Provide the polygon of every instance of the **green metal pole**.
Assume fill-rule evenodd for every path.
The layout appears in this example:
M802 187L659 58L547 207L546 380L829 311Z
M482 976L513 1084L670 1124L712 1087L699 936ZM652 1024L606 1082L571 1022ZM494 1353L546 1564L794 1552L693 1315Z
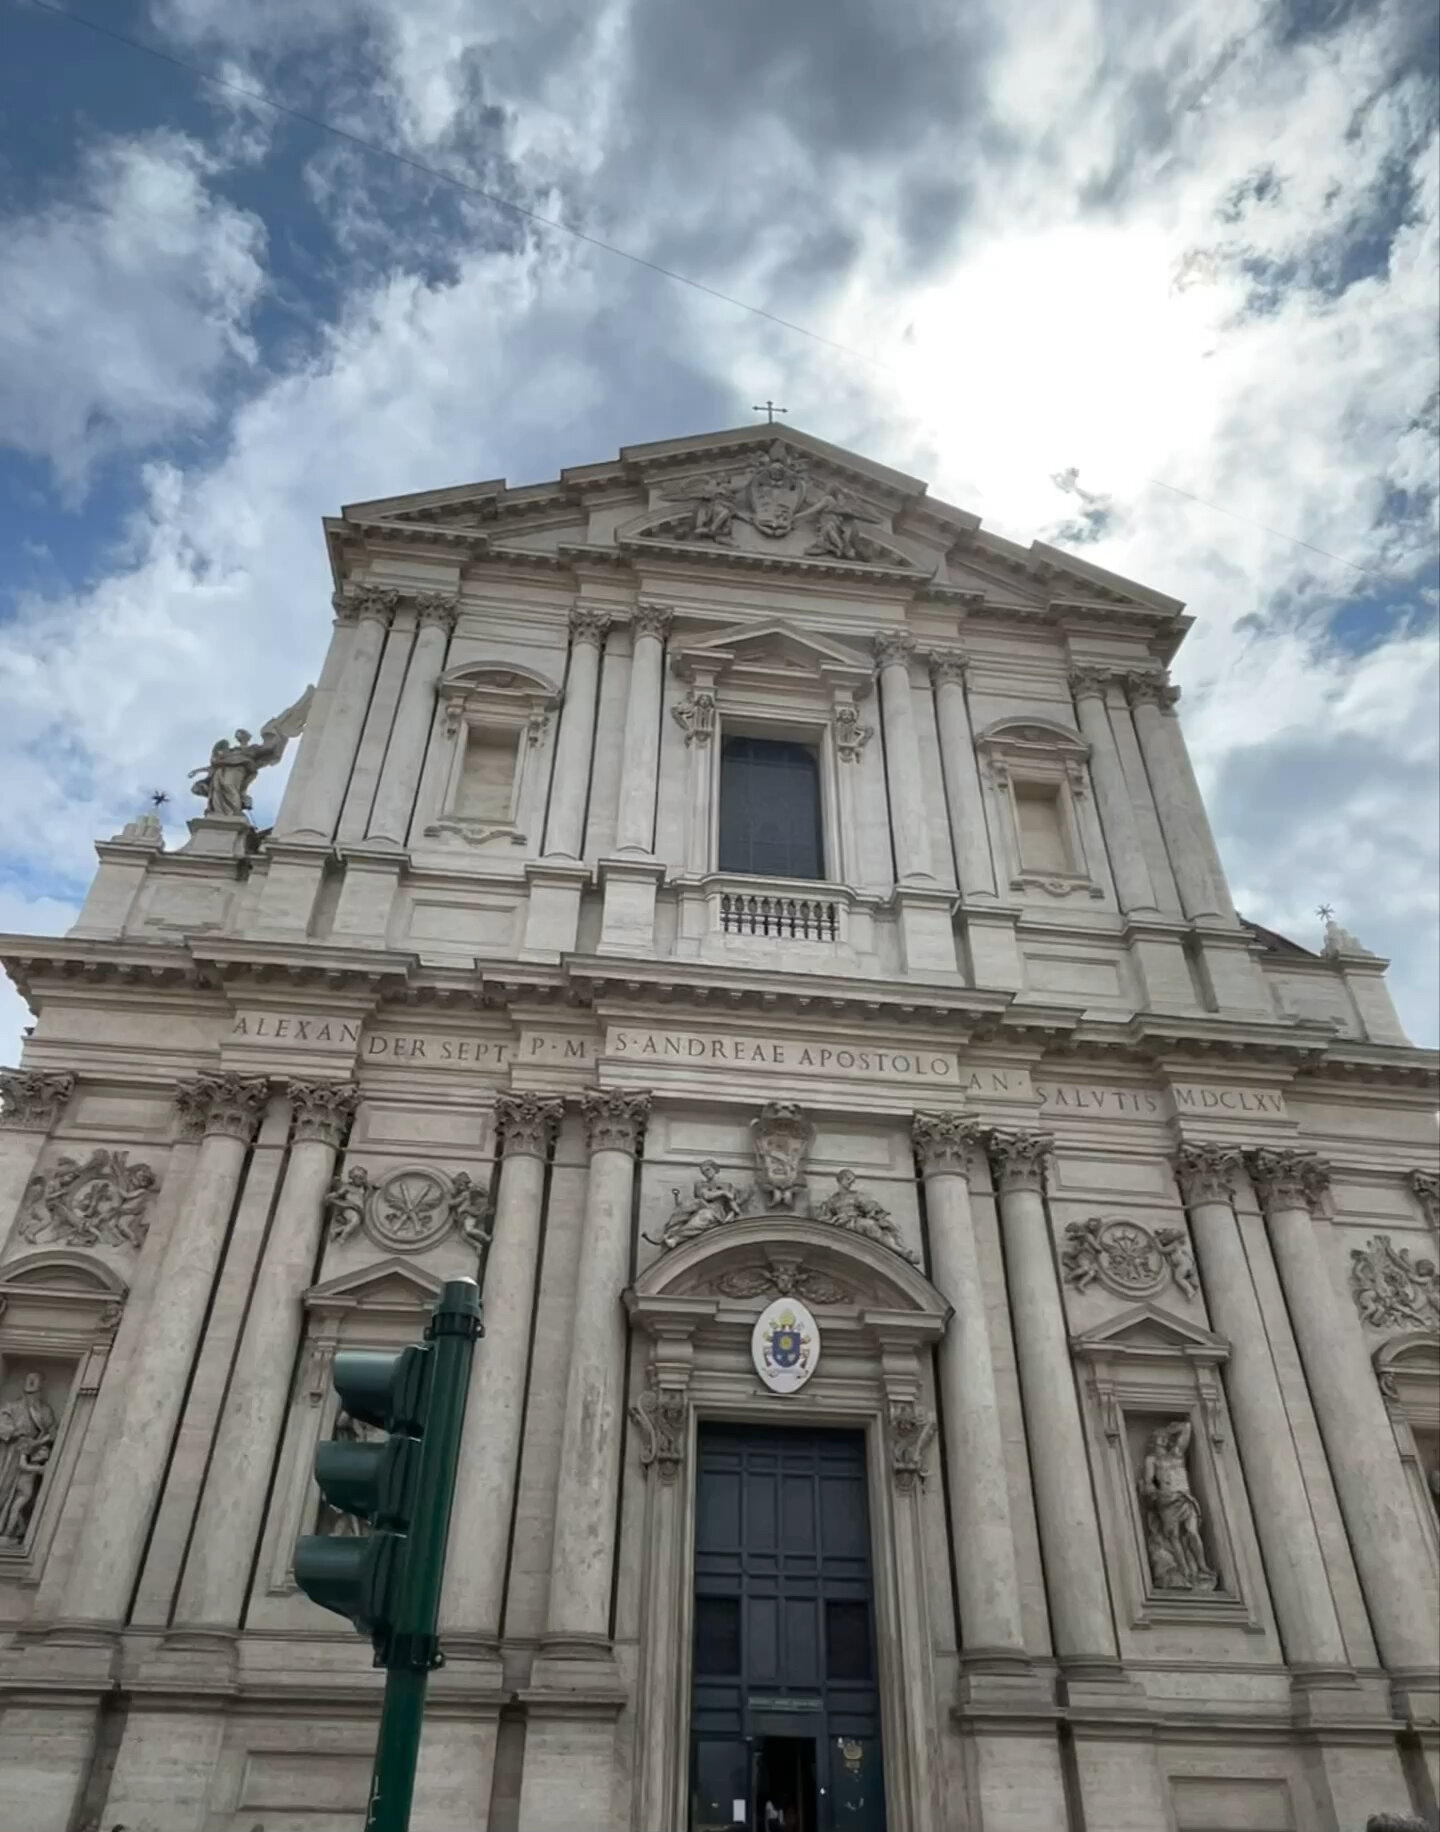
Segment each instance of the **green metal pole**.
M432 1361L413 1512L405 1546L392 1639L386 1658L387 1677L365 1832L408 1832L429 1670L441 1662L436 1631L450 1519L474 1346L482 1330L478 1285L469 1279L445 1282L427 1336L431 1343Z

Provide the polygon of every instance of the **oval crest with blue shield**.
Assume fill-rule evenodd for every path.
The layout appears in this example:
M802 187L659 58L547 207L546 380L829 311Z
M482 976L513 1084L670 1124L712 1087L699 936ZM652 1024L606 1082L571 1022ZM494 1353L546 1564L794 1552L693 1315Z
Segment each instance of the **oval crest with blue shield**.
M803 1304L792 1298L783 1297L770 1304L757 1320L752 1336L752 1358L757 1372L770 1390L782 1394L793 1393L806 1383L814 1372L820 1356L820 1331L814 1317Z

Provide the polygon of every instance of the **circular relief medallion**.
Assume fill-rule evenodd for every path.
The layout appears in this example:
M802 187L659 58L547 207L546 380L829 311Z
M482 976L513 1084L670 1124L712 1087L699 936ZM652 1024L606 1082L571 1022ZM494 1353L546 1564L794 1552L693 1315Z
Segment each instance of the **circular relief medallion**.
M791 1297L781 1297L766 1308L756 1322L752 1336L752 1360L761 1379L771 1391L787 1395L798 1391L809 1379L817 1367L821 1349L820 1330L813 1316L803 1303Z
M1156 1290L1165 1281L1167 1262L1151 1232L1142 1225L1124 1220L1113 1220L1103 1223L1100 1232L1100 1278L1112 1289L1123 1295L1141 1295Z
M367 1206L366 1229L379 1245L401 1251L417 1251L431 1244L445 1232L450 1222L450 1184L441 1173L422 1167L392 1169L376 1181Z

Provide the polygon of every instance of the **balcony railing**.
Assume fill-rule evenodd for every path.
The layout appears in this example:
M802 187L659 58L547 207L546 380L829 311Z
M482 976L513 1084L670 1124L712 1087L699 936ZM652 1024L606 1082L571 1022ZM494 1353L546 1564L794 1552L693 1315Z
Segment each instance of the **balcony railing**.
M834 943L840 937L840 910L834 900L783 895L724 892L719 897L720 928L724 933L777 939Z

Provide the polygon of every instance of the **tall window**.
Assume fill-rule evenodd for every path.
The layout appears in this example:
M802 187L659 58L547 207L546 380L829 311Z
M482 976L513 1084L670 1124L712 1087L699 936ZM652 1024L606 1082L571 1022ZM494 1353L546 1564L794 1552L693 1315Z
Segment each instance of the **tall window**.
M724 871L766 876L819 879L824 875L820 786L816 752L801 743L733 735L722 740L720 777L719 868Z

